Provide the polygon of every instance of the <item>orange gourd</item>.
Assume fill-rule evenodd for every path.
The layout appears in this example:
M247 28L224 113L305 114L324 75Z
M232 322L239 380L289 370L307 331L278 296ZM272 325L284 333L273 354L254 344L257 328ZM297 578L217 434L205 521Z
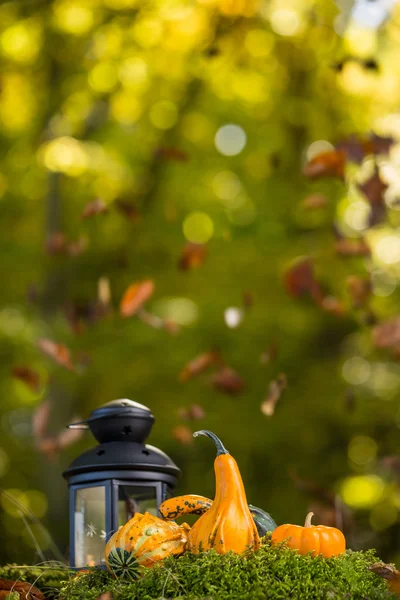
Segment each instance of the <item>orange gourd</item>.
M260 540L255 523L249 509L242 479L236 461L225 448L217 436L206 429L193 433L194 436L205 435L214 441L217 449L217 454L214 464L216 479L216 495L211 507L198 519L188 533L188 544L190 551L196 554L202 551L213 549L218 553L224 554L230 551L241 553L249 549L257 550L260 546Z
M311 525L312 512L309 512L306 518L304 527L290 524L284 524L276 528L272 533L271 542L275 544L285 541L290 548L297 550L300 554L305 555L309 553L313 556L321 554L325 557L330 557L345 553L346 543L343 533L337 528L320 525L316 526Z

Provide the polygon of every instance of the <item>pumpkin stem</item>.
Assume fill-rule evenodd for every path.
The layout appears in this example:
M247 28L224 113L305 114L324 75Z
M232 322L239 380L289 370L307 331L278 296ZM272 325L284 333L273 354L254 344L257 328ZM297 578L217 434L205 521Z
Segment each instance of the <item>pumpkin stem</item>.
M308 528L312 526L311 521L311 520L314 515L314 513L313 512L309 512L306 517L305 522L304 528Z
M193 433L193 437L198 437L199 435L203 435L208 437L213 440L216 446L217 450L217 456L221 455L222 454L229 454L229 453L224 446L221 441L215 434L210 431L206 430L201 430Z

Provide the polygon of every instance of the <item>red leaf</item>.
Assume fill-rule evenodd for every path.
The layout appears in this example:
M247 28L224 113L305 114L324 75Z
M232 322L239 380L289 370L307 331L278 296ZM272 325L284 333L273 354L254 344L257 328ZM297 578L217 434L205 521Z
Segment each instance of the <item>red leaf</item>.
M283 392L287 386L287 379L285 374L282 373L277 376L276 380L274 380L270 383L267 396L261 405L261 411L264 415L268 416L272 416L274 414L276 406L281 397Z
M179 375L179 379L181 382L185 382L202 373L208 369L211 365L221 364L222 360L220 354L216 351L211 351L204 353L197 356L186 365L182 370Z
M332 176L342 178L344 177L344 171L346 160L346 153L342 150L332 150L332 151L321 153L311 159L304 168L303 171L304 175L312 179L316 179L321 177Z
M202 406L198 404L194 404L187 408L183 408L179 409L179 414L180 418L187 420L193 421L200 420L205 418L206 414Z
M101 198L97 198L86 205L82 214L81 219L85 219L92 216L99 214L103 214L108 212L108 208L105 202Z
M311 259L307 257L303 257L296 260L288 270L284 273L283 282L287 292L292 296L296 298L306 296L310 296L315 302L319 303L322 301L323 295L322 289L315 276L313 263Z
M197 268L203 264L207 256L207 251L206 246L202 244L188 243L184 248L179 259L178 264L178 268L183 271L190 270L194 268Z
M72 371L76 370L71 360L70 350L64 345L56 343L51 340L47 339L40 339L37 343L39 349L45 354L49 357L53 359L56 363Z
M184 425L180 425L175 427L172 431L172 435L174 439L184 445L189 445L193 443L193 435L192 431L186 426Z
M20 366L14 366L12 369L12 375L13 377L22 381L36 394L40 389L40 377L38 373L32 369L28 367Z
M154 282L151 280L145 280L143 281L137 282L130 285L125 292L120 303L120 314L124 317L129 317L135 315L138 311L149 299L153 295L155 288Z
M231 368L228 367L224 367L213 376L212 381L215 388L220 391L230 395L236 395L242 392L245 387L245 383L241 376L235 371Z

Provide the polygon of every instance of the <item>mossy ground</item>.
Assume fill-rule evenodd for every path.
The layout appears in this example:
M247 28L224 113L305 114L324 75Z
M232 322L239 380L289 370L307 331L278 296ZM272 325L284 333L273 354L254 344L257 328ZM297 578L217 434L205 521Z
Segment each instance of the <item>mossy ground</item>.
M136 581L117 580L106 571L90 569L88 574L76 575L67 570L8 567L0 568L0 577L25 580L34 583L47 594L62 600L95 600L103 592L110 591L114 600L154 600L179 598L179 600L263 600L303 599L308 600L375 600L395 598L388 590L386 581L368 570L369 565L379 560L374 551L358 552L347 551L344 555L329 559L319 557L301 556L296 552L284 547L272 547L266 540L261 549L241 556L230 553L221 556L212 551L195 556L189 553L177 558L169 558L159 565L145 571L145 575Z

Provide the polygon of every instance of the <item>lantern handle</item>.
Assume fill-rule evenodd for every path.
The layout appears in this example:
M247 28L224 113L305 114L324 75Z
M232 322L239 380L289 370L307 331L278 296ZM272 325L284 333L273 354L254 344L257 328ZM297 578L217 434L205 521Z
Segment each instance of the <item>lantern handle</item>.
M92 422L90 421L95 421L101 418L105 418L104 417L97 417L90 417L86 420L70 424L66 426L67 428L72 429L77 429L86 430L90 429L88 423ZM115 413L108 414L107 417L108 418L116 416L122 416L120 412L113 412Z

